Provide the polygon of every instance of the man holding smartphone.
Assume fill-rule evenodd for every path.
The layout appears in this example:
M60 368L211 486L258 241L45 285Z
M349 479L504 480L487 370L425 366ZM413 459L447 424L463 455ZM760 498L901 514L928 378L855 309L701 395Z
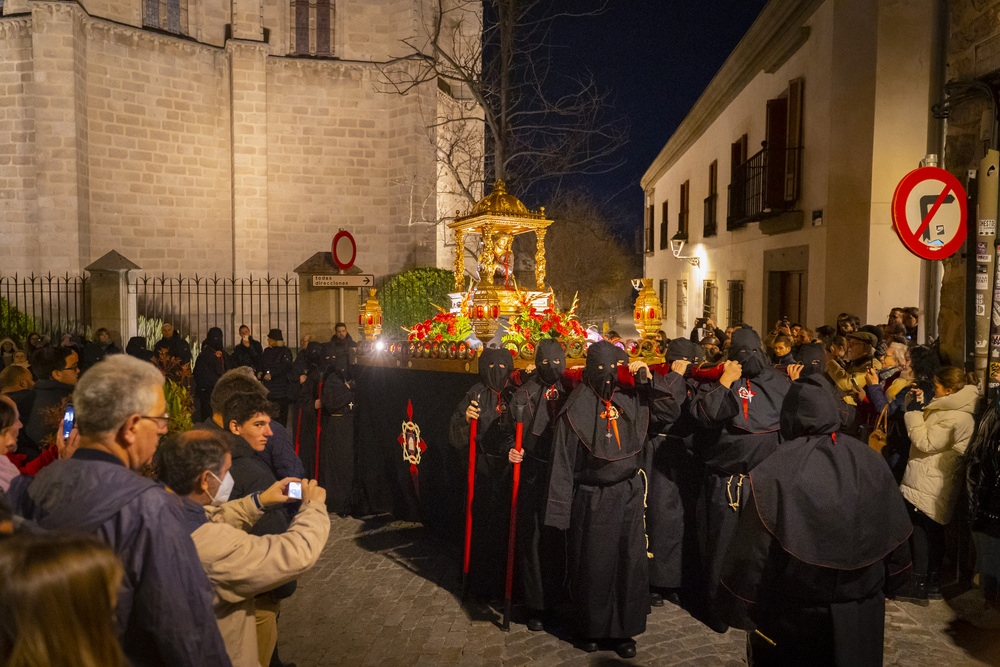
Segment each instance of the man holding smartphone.
M75 351L66 347L46 347L37 351L31 361L39 379L35 384L35 395L31 410L26 423L25 432L32 447L23 452L26 456L25 463L35 458L49 445L55 443L55 432L61 425L65 405L77 384L79 377L79 357Z
M261 653L255 618L257 596L295 579L314 565L328 539L330 522L325 505L326 491L314 481L286 478L275 482L265 490L237 500L225 501L232 460L228 443L220 431L195 430L177 435L159 447L154 463L157 477L182 498L186 519L200 559L214 589L216 619L230 657L235 667L269 665L270 653ZM288 530L278 535L252 535L245 532L263 516L265 508L283 505L293 499L293 486L303 501Z

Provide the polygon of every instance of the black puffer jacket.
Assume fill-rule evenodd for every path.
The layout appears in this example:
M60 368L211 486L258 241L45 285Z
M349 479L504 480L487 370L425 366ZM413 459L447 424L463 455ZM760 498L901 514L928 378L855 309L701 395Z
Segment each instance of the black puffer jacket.
M973 531L984 533L995 538L1000 538L1000 407L994 402L982 416L966 454L966 478L970 523Z

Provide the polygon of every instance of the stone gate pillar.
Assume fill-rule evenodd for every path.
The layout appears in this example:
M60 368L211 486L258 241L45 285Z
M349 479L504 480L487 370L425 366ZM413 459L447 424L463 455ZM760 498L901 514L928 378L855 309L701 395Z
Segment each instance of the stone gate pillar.
M112 340L124 350L130 337L137 335L137 319L136 296L129 288L131 272L142 268L137 265L113 249L84 269L89 272L88 287L89 320L93 331L102 327L109 329Z
M362 270L355 266L344 272L337 268L330 252L318 252L294 270L299 275L299 296L298 313L300 337L309 334L313 341L326 343L333 336L335 323L342 320L346 325L349 333L356 342L363 339L363 332L358 327L359 307L359 288L330 286L338 276L363 274Z

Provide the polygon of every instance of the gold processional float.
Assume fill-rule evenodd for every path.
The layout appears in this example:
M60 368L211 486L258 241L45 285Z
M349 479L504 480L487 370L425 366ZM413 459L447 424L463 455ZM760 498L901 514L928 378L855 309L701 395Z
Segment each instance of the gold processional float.
M569 311L559 313L555 308L553 291L546 284L545 233L553 221L545 217L544 207L532 212L519 199L508 193L503 180L497 180L491 193L478 202L467 215L458 215L449 226L455 233L455 292L450 294L451 310L437 306L441 312L433 318L408 329L409 339L404 341L382 335L382 310L373 288L359 316L359 324L366 339L358 345L358 362L365 365L431 370L478 372L475 360L484 343L491 344L503 323L505 336L498 344L508 347L515 352L515 366L523 367L533 362L538 335L548 336L555 326L567 350L567 366L582 365L590 342L575 317L576 299ZM656 338L662 319L662 307L650 279L643 278L632 281L638 293L634 308L634 321L641 338L624 340L622 344L631 359L652 362L663 361L662 352L657 347ZM513 281L512 258L514 236L535 233L535 290L524 290ZM478 234L482 240L482 249L477 259L480 281L465 290L464 242L468 234Z

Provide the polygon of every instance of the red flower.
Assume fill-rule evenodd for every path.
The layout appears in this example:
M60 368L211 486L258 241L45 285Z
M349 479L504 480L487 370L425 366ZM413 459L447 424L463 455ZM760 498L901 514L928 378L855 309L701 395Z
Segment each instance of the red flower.
M569 332L568 331L562 324L558 324L557 326L556 324L556 329L560 334L565 335Z
M542 333L547 333L552 327L552 326L551 322L547 321L546 321L542 323L540 328Z
M436 341L441 341L443 340L443 336L442 334L438 334L434 339Z
M449 335L455 335L457 330L456 326L453 324L449 324L447 328L447 331Z

